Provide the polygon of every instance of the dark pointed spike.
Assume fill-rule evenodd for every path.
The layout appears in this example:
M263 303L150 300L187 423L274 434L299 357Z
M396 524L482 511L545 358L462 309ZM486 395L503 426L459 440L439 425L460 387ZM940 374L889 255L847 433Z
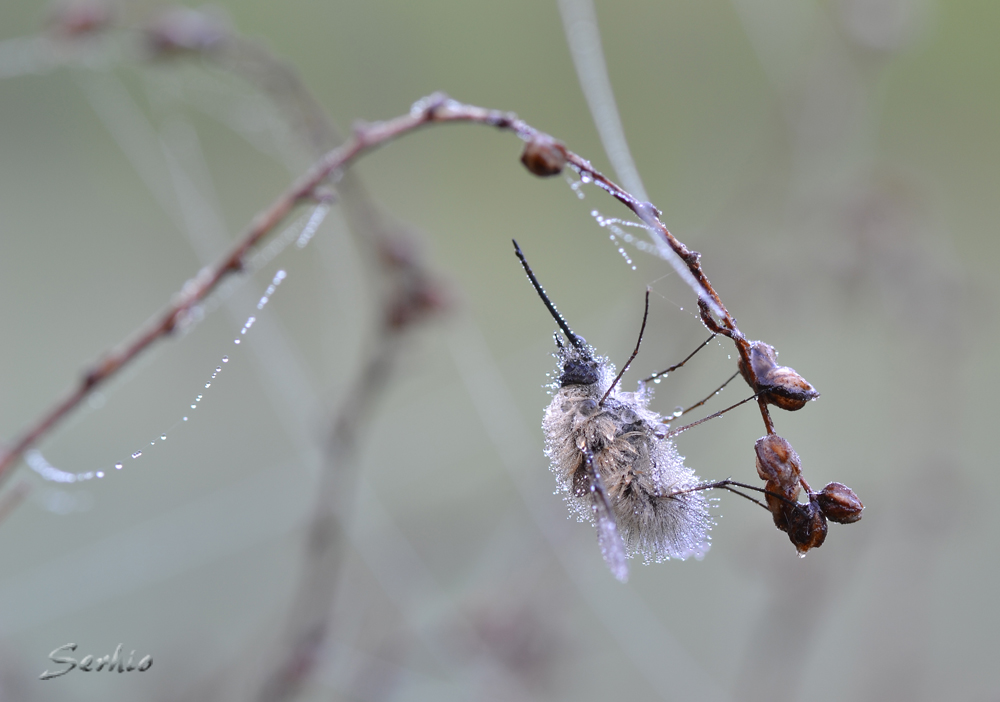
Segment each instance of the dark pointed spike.
M647 287L645 295L645 302L644 313L638 338L637 343L634 350L601 399L598 405L602 406L607 398L623 376L636 356L641 345L645 327L647 322L649 307L649 302L650 288Z
M530 267L516 240L512 239L516 254L522 265L530 281L550 313L574 347L581 350L585 348L585 345L581 338L572 331L563 317L558 311L548 296Z

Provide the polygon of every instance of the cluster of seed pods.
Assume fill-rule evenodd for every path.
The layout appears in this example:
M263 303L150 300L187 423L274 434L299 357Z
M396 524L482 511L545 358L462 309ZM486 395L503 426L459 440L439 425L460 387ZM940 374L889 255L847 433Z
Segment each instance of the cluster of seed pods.
M755 443L756 466L759 477L765 481L765 501L777 528L787 533L800 556L822 545L826 538L828 521L845 524L859 521L864 507L853 490L839 482L830 482L818 493L811 490L802 475L799 457L789 442L775 433L769 433ZM801 409L807 403L820 395L795 369L777 364L777 354L772 346L759 341L750 342L750 369L741 360L739 367L741 374L764 401L776 407L790 411ZM798 502L803 488L807 492L808 502Z

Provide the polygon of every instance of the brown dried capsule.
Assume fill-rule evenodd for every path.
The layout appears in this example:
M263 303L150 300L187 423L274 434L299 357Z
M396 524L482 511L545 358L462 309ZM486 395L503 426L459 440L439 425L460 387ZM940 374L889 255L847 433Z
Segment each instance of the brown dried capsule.
M567 161L564 144L545 134L538 134L525 144L521 161L530 172L539 177L549 177L561 173Z
M154 55L162 57L176 54L205 52L219 47L231 34L230 27L224 19L215 14L183 7L174 7L163 12L144 29L146 45Z
M790 505L786 511L787 531L790 540L796 548L800 556L804 556L808 550L820 547L825 540L827 533L827 520L822 511L816 502L810 501L810 503Z
M853 491L848 487L838 482L831 482L815 497L819 507L830 521L845 524L853 523L861 519L864 506Z
M66 0L56 4L50 14L49 25L52 32L63 38L76 38L95 34L109 28L113 20L113 9L110 4L104 0Z
M793 411L800 409L808 402L819 397L819 392L791 367L777 365L777 353L773 347L761 341L751 341L750 346L750 363L753 373L746 366L741 358L738 366L741 374L751 387L763 397L766 402L782 409Z
M759 476L768 483L767 489L772 492L776 492L791 501L795 501L799 496L800 488L799 479L801 474L799 457L788 441L775 434L769 434L758 440L755 444L755 450L757 458L756 465Z

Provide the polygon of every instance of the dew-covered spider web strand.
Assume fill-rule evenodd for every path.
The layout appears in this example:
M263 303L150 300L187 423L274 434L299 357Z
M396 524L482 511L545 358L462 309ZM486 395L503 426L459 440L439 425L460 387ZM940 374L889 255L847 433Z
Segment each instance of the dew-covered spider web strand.
M171 433L191 418L185 413L182 417L150 440L148 446L144 444L130 453L130 458L113 463L109 468L76 473L64 470L52 465L38 449L26 452L25 459L28 466L46 482L69 484L84 482L105 477L114 471L121 471L132 461L136 461L148 453L160 443L165 442ZM223 355L204 383L202 391L194 397L189 406L190 411L196 411L200 407L208 391L230 361L229 355ZM278 270L257 304L257 310L263 310L280 285L287 277L286 270ZM254 315L248 317L233 343L238 346L253 326L257 319ZM312 218L317 220L316 227L323 218L316 218L315 211Z

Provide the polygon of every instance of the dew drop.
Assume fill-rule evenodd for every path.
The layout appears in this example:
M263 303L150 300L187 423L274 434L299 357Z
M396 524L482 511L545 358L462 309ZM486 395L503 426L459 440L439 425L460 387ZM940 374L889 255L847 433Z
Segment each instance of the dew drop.
M245 326L242 330L241 328L241 335L245 335L247 331L247 329ZM238 344L238 339L237 342Z
M138 457L142 456L142 451L137 451L133 453L132 456L133 459L137 459Z
M165 441L167 437L165 434L162 434L160 437L161 441Z
M658 377L654 379L654 383L656 384L660 384L662 380L662 378L660 377Z
M195 404L191 404L193 405L190 405L191 410L192 409L196 409L196 405Z
M672 414L673 414L674 418L679 417L683 414L684 410L684 406L677 406Z
M120 470L123 468L123 464L121 463L116 463L114 467L115 467L116 470Z
M97 471L96 473L96 477L99 478L103 478L105 474L104 473L103 471Z
M580 182L586 184L590 183L592 180L590 174L584 172L580 174Z
M215 370L215 373L217 373L221 372L222 368L221 367L217 367Z
M229 359L229 357L228 356L224 356L222 359L223 364L224 363L228 363Z
M155 440L150 442L150 445L153 446L155 445Z
M201 401L203 395L199 395L196 397L196 401Z
M234 342L234 344L239 345L240 343L240 339L235 339Z
M186 416L185 415L182 419L183 422L184 420L184 422L188 421L188 417Z
M203 386L207 389L211 387L211 383L210 382L206 382L205 386Z
M805 558L807 554L804 552L799 552L801 553L797 553L797 555L800 559Z

